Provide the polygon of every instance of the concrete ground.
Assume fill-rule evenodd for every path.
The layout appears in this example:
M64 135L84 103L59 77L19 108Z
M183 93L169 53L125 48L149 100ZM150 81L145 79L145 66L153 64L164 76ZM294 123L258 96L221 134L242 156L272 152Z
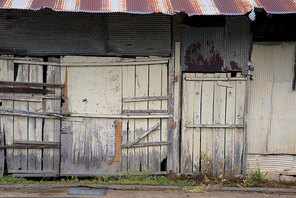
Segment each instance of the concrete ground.
M53 184L41 185L0 185L0 197L113 197L117 198L122 197L137 198L160 197L169 198L201 197L224 198L228 197L232 198L241 197L279 197L284 198L289 197L296 197L296 189L268 188L244 188L222 187L212 186L207 188L205 191L197 193L192 193L181 190L185 187L177 186L151 186L129 185L92 185L70 184ZM68 195L69 189L77 189L86 190L87 192L102 189L106 190L106 195L101 196L79 195ZM186 187L186 189L193 189L196 187Z

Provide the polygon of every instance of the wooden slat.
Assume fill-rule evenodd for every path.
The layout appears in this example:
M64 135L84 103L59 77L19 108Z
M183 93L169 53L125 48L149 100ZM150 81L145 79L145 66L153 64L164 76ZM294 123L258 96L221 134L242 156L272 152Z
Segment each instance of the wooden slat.
M241 175L242 171L242 162L244 143L244 130L242 129L234 129L234 165L236 166L234 170L234 175ZM246 82L242 82L238 81L237 83L236 81L236 100L235 111L236 109L235 118L235 123L238 125L244 125L244 112L245 104L244 106L245 100L245 92Z
M225 170L225 175L228 176L232 176L233 172L234 156L234 128L232 129L231 127L227 127L226 129L225 140L225 164L224 162ZM235 84L234 87L227 87L226 94L226 125L231 126L235 126L235 116L236 118L235 111L235 107L236 93Z
M131 113L136 114L140 114L138 113L143 114L148 114L153 113L151 114L156 113L167 113L167 110L123 110L122 113L125 114L133 114ZM159 102L161 101L156 101Z
M163 114L149 115L145 114L137 115L108 115L92 114L71 114L71 117L82 117L89 118L87 117L98 118L119 118L136 119L140 119L157 118L170 118L173 116L171 115Z
M135 65L139 66L143 66L157 64L163 64L168 63L168 60L161 60L159 61L143 61L125 62L108 62L102 63L98 62L92 63L78 63L80 62L74 63L75 62L69 63L62 63L61 66L76 67L93 67L110 66L133 66Z
M0 100L4 100L19 101L36 102L42 102L42 99L45 98L60 100L60 97L52 96L47 96L49 95L45 96L46 95L40 96L35 96L37 95L29 96L3 96L3 93L0 97Z
M25 151L23 152L27 153L27 150L25 150L31 148L31 149L35 148L39 149L40 148L58 148L61 146L59 145L3 145L5 146L0 146L0 148L15 148L15 150L18 150L16 151L21 153L21 151ZM20 159L16 157L18 157L17 155L15 158L15 161L18 160ZM26 157L28 156L26 155L25 155ZM26 170L25 168L24 170Z
M165 100L169 100L171 97L168 95L164 95L162 96L157 96L141 97L137 97L123 98L123 102L131 102L146 101L150 101Z
M136 65L136 70L135 93L135 97L144 97L148 96L148 89L149 85L148 82L148 78L149 70L148 65L144 65L140 67ZM135 148L135 164L134 164L136 168L134 171L148 171L148 149L144 147L145 148ZM136 139L142 136L143 132L147 130L148 124L148 120L146 119L143 119L135 121L135 137ZM144 101L142 102L137 102L135 105L135 110L148 110L148 102ZM148 141L147 137L146 137L142 139L140 143L143 143Z
M31 94L29 93L36 94L53 94L55 93L54 90L37 89L30 88L24 87L11 87L13 88L7 87L0 87L0 93L18 93Z
M33 82L22 82L6 81L0 81L0 85L19 86L24 86L41 87L50 87L63 88L64 86L64 84L53 84L47 83L35 82L31 81ZM41 68L42 66L38 65L40 66L36 66ZM32 75L37 75L34 73L32 73ZM32 67L34 67L33 65Z
M136 80L135 75L136 70L135 72L136 67L134 66L125 66L121 69L123 69L123 79L122 83L123 87L123 98L135 98L135 84ZM123 157L122 160L122 171L131 172L133 172L135 168L135 148L131 148L125 149L123 147L122 152ZM126 143L131 142L135 140L135 130L134 119L124 119L122 123L123 137L123 143L128 144ZM123 109L128 110L134 110L135 106L134 107L134 102L131 102L127 103L123 103Z
M5 137L5 145L9 145L13 144L13 132L14 134L13 125L13 116L0 116L0 120L1 130L2 132ZM14 66L13 61L9 60L0 60L0 71L1 69L0 76L0 80L9 81L13 81L14 79ZM13 153L13 149L6 149L6 155L7 169L10 170L15 168L13 166L14 162ZM13 109L13 106L14 102L9 100L3 100L2 103L2 107ZM2 93L1 96L4 97L12 97L13 93ZM2 55L1 58L4 58ZM8 58L8 57L4 57L6 58Z
M42 140L42 118L34 117L29 117L28 120L28 141L37 143ZM28 149L28 170L41 170L42 158L42 149ZM41 65L30 65L29 70L30 68L29 75L29 82L33 84L43 83L43 66ZM42 103L30 102L29 103L29 109L27 109L31 112L36 112L42 109ZM15 139L14 143L16 144L17 141Z
M181 132L181 146L180 144L181 150L180 150L181 155L180 156L181 160L180 167L180 171L181 173L185 172L186 164L186 153L189 148L187 144L186 146L187 139L188 141L187 135L187 131L184 123L188 122L187 121L188 102L188 82L186 81L185 80L187 74L183 74L183 78L182 97L182 114L181 121L182 125Z
M158 123L156 124L143 133L142 134L142 135L130 143L129 142L128 147L131 147L145 137L150 133L156 129L160 124Z
M244 128L244 125L234 125L236 124L231 125L227 124L229 125L218 125L220 124L214 125L196 125L194 124L190 125L192 124L188 124L184 126L187 128Z
M213 124L213 112L214 106L213 107L214 94L213 96L214 90L214 82L212 81L204 81L202 85L202 94L201 119L201 124L204 125ZM204 128L202 129L201 130L201 152L209 157L213 157L213 134L212 136L213 130L214 129ZM214 77L214 74L204 74L204 77L208 78L209 77ZM203 158L201 164L203 165L203 163L206 163Z
M32 61L34 60L31 61L29 60L14 60L14 63L26 64L35 65L43 65L56 66L60 66L60 63L50 62Z
M36 171L32 170L9 170L8 173L17 174L59 174L59 172L55 171L46 171L34 170Z
M29 141L14 140L14 143L17 144L23 144L38 145L60 145L60 142L46 141L33 141L27 140ZM37 139L36 137L35 139Z
M224 77L226 78L222 77L212 77L208 76L210 77L204 76L206 77L188 77L184 79L187 81L245 81L248 79L245 77Z
M217 173L218 177L224 170L224 143L225 129L221 128L217 128L213 130L213 161L214 173ZM224 125L225 123L225 106L226 100L225 102L226 94L226 87L217 85L219 81L217 81L217 83L214 83L215 88L214 89L214 124ZM215 77L226 77L226 73L217 73L216 72Z
M161 65L149 65L149 96L157 96L161 95ZM160 171L160 162L161 164L160 155L160 146L156 146L148 148L149 162L149 171ZM164 112L167 110L161 110L161 101L149 101L148 106L149 104L149 110L151 111L155 111ZM149 142L153 142L160 141L161 132L162 131L148 134L148 140ZM152 127L159 123L160 126L160 119L149 119L148 123L148 127Z
M163 64L161 67L161 93L163 97L165 97L169 96L168 89L168 66L167 64ZM168 120L166 119L161 119L161 135L160 140L163 141L168 141ZM160 159L162 163L164 159L165 161L166 159L166 165L165 170L169 170L167 168L167 145L163 145L159 148L161 149ZM166 100L162 100L161 105L161 109L164 110L168 110L168 101Z
M129 145L125 144L122 144L121 147L123 148L127 148L140 147L156 146L167 145L171 144L170 143L169 141L161 141L157 142L151 142L139 143L134 145L130 147L127 146Z
M23 140L27 140L28 136L28 118L26 117L14 116L14 139ZM14 149L14 169L19 170L27 170L28 166L27 155L27 150L25 149ZM18 70L16 80L18 82L28 82L29 78L29 66L27 65L19 64L18 66ZM16 101L14 103L14 110L24 110L28 108L28 102Z
M195 128L193 132L193 152L192 157L193 161L192 170L194 172L199 172L200 170L200 144L201 142L200 137L201 133L201 129ZM200 124L201 106L201 91L202 83L197 81L195 81L194 84L194 90L193 94L194 94L193 113L193 124L196 125ZM196 76L197 77L202 75L203 74L197 73ZM189 107L190 109L190 104Z

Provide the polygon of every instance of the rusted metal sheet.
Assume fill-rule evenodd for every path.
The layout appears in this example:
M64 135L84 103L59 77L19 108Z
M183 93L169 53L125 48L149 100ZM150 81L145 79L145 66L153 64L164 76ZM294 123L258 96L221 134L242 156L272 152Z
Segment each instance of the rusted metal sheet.
M224 40L224 28L182 28L181 33L181 43L183 44L181 48L181 61L183 67L183 71L206 72L216 71L221 71L225 70L224 67L224 45L220 42Z
M181 40L182 44L181 51L181 62L183 71L198 72L208 72L231 71L239 71L246 70L249 57L251 38L249 31L250 24L248 17L226 17L226 24L225 28L219 27L211 28L182 28L181 33Z
M0 0L1 9L13 8L11 9L22 9L39 10L43 8L50 8L56 11L68 11L98 13L112 13L119 12L137 14L162 13L172 15L179 12L186 12L189 16L194 15L243 15L246 13L251 11L253 7L264 8L268 13L275 14L296 13L296 2L293 0L232 0L228 1L220 0L203 0L199 1L175 0L156 0L152 1L140 0L136 1L132 0L121 0L117 1L107 0L100 0L96 1L92 0L55 0L51 1L43 0Z
M295 93L292 89L294 74L295 56L295 44L286 44L281 44L268 45L260 44L256 44L253 46L252 59L252 66L254 66L254 80L251 81L250 96L250 103L248 129L248 154L296 154L295 139L296 141L295 130L296 126L295 107L296 102Z

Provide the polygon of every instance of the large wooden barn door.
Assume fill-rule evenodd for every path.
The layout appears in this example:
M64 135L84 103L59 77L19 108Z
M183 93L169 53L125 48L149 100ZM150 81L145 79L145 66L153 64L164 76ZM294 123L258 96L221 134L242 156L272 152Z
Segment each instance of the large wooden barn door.
M0 109L1 135L2 139L1 148L6 150L7 171L16 175L28 177L45 176L59 176L60 150L60 118L63 116L57 115L60 113L61 99L61 87L64 86L60 84L60 67L58 63L55 63L55 59L48 59L54 62L50 64L38 58L19 58L8 56L0 56Z
M206 164L212 161L211 168L214 173L225 172L226 175L236 175L241 174L244 143L244 120L245 98L246 78L237 73L236 77L231 77L231 73L217 73L213 74L191 73L185 73L183 77L182 122L181 141L181 173L201 172L207 168Z

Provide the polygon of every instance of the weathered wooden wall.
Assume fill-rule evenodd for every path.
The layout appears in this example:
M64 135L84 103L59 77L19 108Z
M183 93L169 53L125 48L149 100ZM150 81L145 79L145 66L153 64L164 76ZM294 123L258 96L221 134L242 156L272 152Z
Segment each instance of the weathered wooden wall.
M248 159L248 169L253 170L259 167L268 170L275 169L282 170L289 164L291 170L294 166L292 162L281 165L280 161L286 161L288 155L296 155L295 139L296 117L295 113L296 109L296 93L292 88L295 76L295 43L276 43L272 45L263 43L258 43L253 45L252 60L252 65L255 67L253 79L251 82L248 130ZM272 154L279 155L277 158ZM273 166L269 163L272 161Z
M246 77L241 76L238 72L236 77L231 77L230 73L201 74L185 73L183 77L182 121L181 142L181 172L185 173L200 172L207 169L207 164L210 163L213 173L225 172L226 175L240 175L242 172L242 162L244 143L244 120Z
M63 111L72 115L62 122L62 136L61 175L77 175L82 174L91 175L120 172L158 172L167 170L167 149L169 142L169 134L170 129L168 123L171 116L169 113L168 105L171 98L169 90L169 60L157 57L129 59L92 57L64 57L62 61L63 66L62 75L66 86L64 94L65 100ZM138 138L155 125L158 126L134 145L128 145Z
M21 59L5 56L0 56L0 84L2 85L0 90L1 112L1 133L5 139L2 143L3 148L6 148L6 159L8 172L26 176L43 176L48 175L53 176L59 174L59 156L60 158L59 148L52 148L60 146L60 119L55 113L60 113L61 84L60 83L60 66L44 65L48 64L41 59ZM50 58L48 60L53 62L57 60Z

